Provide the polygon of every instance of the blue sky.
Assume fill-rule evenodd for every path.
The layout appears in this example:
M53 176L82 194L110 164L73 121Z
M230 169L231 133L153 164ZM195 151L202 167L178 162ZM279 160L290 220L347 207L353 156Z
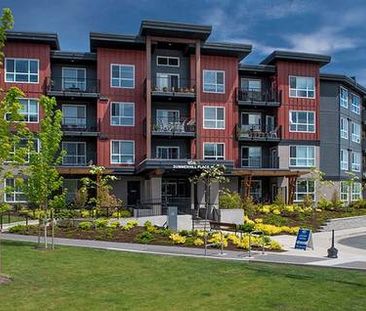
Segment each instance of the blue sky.
M58 32L62 50L79 51L89 51L88 35L90 31L129 34L137 34L141 19L152 19L204 24L213 26L213 32L209 40L248 43L253 45L253 53L244 60L248 63L257 63L275 49L282 49L327 54L332 56L332 63L323 68L323 72L333 72L356 76L359 82L366 86L366 0L260 0L158 0L4 0L0 0L1 6L11 8L15 17L15 30L32 31Z

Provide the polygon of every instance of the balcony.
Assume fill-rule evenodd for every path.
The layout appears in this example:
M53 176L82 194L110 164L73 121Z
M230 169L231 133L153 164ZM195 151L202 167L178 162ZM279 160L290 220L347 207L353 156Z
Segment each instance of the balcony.
M87 118L69 117L64 117L62 120L62 129L64 132L64 136L98 136L100 127L100 120L99 118L96 124L89 124Z
M274 91L270 90L264 91L252 90L248 90L237 88L237 101L239 105L251 107L259 106L270 107L279 107L281 103L281 91Z
M196 124L194 120L187 118L181 118L176 120L174 119L168 119L160 118L152 122L152 128L151 126L153 136L167 136L190 137L195 137L196 133Z
M259 156L251 156L247 157L242 157L241 160L241 168L253 170L254 169L274 169L279 168L279 159L277 156L271 157L265 156L267 157Z
M100 80L96 79L75 79L60 77L48 77L46 83L46 87L47 95L54 96L59 96L82 97L98 97L100 90Z
M176 101L193 101L196 96L196 91L195 80L181 79L177 76L172 75L167 77L157 77L152 79L151 91L151 95L153 100Z
M261 125L237 125L236 133L238 141L253 141L262 142L260 141L266 142L264 141L273 142L279 142L281 139L281 127L279 126L276 127L272 130L268 130L265 126Z

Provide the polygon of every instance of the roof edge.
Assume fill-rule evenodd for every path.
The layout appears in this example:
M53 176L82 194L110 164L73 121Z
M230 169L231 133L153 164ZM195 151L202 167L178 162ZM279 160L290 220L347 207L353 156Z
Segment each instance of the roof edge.
M366 94L366 87L363 86L357 82L357 81L346 75L341 74L329 73L320 73L320 78L321 80L334 81L341 82L352 88L353 88L360 92L365 96Z
M59 50L60 48L58 37L57 33L38 32L34 32L12 31L7 31L6 34L6 40L9 41L25 41L38 43L42 43L50 45L52 50Z
M321 67L327 64L331 61L331 57L327 55L315 54L311 53L299 52L283 50L275 50L268 56L263 60L262 60L260 64L269 65L274 63L278 60L285 60L302 61L318 63Z

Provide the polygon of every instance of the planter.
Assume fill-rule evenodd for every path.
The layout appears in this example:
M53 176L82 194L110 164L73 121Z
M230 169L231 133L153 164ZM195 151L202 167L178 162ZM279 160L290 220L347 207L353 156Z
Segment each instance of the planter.
M236 224L238 225L243 224L244 218L244 210L242 209L220 209L218 210L219 214L220 222L225 223L229 223Z

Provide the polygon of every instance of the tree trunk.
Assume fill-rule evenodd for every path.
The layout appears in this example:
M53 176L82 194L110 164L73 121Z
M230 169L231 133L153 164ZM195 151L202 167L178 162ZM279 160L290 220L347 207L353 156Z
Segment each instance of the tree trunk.
M52 227L52 250L54 250L54 226L55 222L54 213L54 209L51 210Z
M44 212L45 212L44 219L44 248L46 249L48 248L47 233L47 223L48 217L47 219L48 207L48 203L47 199L45 203L44 207L45 205Z
M2 273L2 250L1 246L2 247L1 243L2 237L2 228L0 228L0 276Z

